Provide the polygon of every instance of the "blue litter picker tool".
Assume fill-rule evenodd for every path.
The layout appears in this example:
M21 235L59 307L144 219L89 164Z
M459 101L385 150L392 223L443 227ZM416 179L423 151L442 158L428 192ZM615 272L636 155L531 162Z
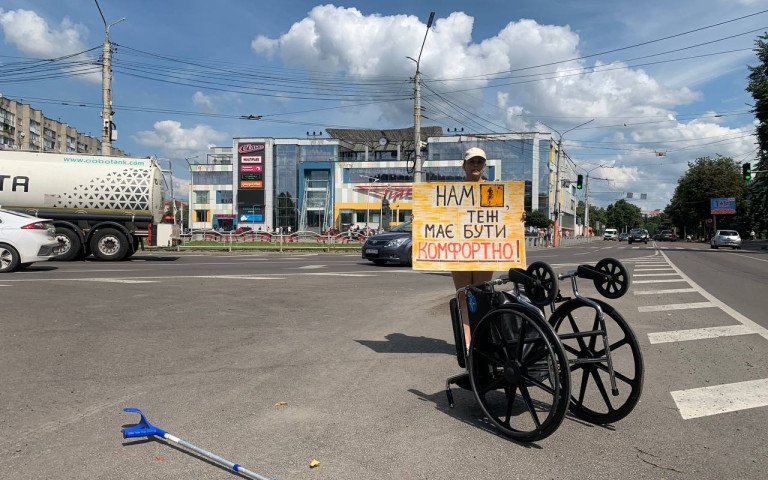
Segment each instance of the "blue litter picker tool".
M124 408L124 412L137 413L141 416L139 423L122 428L122 432L123 438L132 438L156 436L165 439L182 446L199 454L206 458L224 466L233 471L252 479L261 480L276 480L270 477L267 477L251 471L239 465L194 445L167 432L151 424L140 409L131 407Z

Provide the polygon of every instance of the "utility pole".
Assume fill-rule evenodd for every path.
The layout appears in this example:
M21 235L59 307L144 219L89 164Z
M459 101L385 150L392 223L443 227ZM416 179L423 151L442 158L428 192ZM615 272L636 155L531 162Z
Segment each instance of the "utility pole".
M561 229L560 220L560 206L559 202L560 180L560 163L563 135L592 122L595 119L592 119L567 130L562 133L542 122L541 123L559 134L556 164L555 187L554 212L555 220L554 245L558 247Z
M589 174L586 175L585 190L585 207L584 220L584 224L583 228L589 230L589 178Z
M112 115L111 76L112 72L111 63L111 45L109 37L109 31L110 27L127 19L124 18L108 25L97 0L94 0L104 23L105 33L102 56L102 103L103 103L101 115L102 119L102 155L111 155L112 129Z
M414 183L419 183L424 181L423 171L423 160L421 156L421 148L420 115L421 109L420 100L421 82L420 59L429 30L434 20L435 12L431 12L428 20L426 33L418 56L416 60L410 57L406 57L416 62L416 72L414 78L414 152L415 156L414 163Z
M585 206L584 223L584 227L588 229L589 227L589 183L590 175L592 171L598 168L614 168L612 167L601 164L587 171L586 175L585 190ZM595 178L601 180L608 180L603 178Z

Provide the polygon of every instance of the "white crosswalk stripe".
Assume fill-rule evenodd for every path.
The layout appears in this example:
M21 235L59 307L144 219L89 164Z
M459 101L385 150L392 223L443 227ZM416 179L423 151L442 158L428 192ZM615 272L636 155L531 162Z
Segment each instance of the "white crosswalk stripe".
M751 334L755 333L750 329L743 325L727 325L729 326L710 327L693 329L662 332L654 332L648 334L651 345L652 344L678 342L704 339L708 339L726 336L734 336Z
M759 407L768 406L768 379L756 380L670 392L683 419L689 419Z
M695 303L672 304L660 305L642 306L638 307L638 311L642 313L652 312L656 312L672 310L681 310L701 308L713 308L718 306L713 303L709 302L693 302Z
M638 291L636 290L632 292L636 295L646 295L663 294L686 293L696 292L696 289L692 288L681 288L679 289L671 289L653 290Z

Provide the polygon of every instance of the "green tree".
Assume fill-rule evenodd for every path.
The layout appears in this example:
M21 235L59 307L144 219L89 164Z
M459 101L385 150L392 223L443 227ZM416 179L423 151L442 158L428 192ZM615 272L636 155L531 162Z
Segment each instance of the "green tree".
M759 61L758 66L749 66L750 73L748 85L746 89L752 96L755 101L753 111L758 122L756 129L758 144L758 152L755 158L756 166L753 162L752 170L768 170L768 34L764 34L755 41L754 51ZM768 173L755 174L754 179L749 184L746 191L749 229L754 228L761 236L765 236L768 231Z
M533 226L537 228L547 228L552 222L547 215L539 210L535 210L526 214L525 226Z
M677 227L678 231L697 232L703 233L702 226L707 219L711 218L710 198L725 197L732 197L736 198L737 216L718 216L718 227L739 229L743 232L746 228L745 186L741 174L741 167L732 158L720 156L714 159L707 157L700 157L694 162L689 162L689 169L679 180L672 198L665 211L671 222Z
M594 205L589 205L589 224L596 232L598 225L602 226L602 230L606 227L607 219L607 214L605 209ZM576 211L577 216L583 220L584 218L585 205L584 201L579 201Z
M667 214L661 213L660 214L652 217L647 217L644 222L644 228L648 231L651 236L657 233L662 230L661 225L664 223L668 222Z
M642 226L644 219L640 208L622 199L608 206L606 210L607 224L608 227L616 228L622 231Z

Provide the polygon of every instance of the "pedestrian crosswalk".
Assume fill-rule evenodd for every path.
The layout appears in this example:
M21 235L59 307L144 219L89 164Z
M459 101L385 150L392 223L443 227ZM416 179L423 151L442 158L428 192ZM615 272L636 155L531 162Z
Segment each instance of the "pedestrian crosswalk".
M719 309L720 313L719 318L735 321L735 324L702 327L647 333L650 344L669 344L745 336L757 334L768 340L768 330L742 315L707 292L675 266L663 252L658 251L655 255L633 259L627 261L632 267L634 285L643 285L633 291L639 302L647 304L637 306L637 311L647 316L672 311L684 311L698 309ZM691 419L748 409L768 406L768 379L756 379L747 381L717 385L709 385L670 392L673 401L683 419ZM677 294L698 294L703 300L675 303L664 299ZM686 285L676 288L653 288L652 284L679 283ZM641 302L645 298L651 300L653 304L647 301ZM686 295L686 299L695 300Z

